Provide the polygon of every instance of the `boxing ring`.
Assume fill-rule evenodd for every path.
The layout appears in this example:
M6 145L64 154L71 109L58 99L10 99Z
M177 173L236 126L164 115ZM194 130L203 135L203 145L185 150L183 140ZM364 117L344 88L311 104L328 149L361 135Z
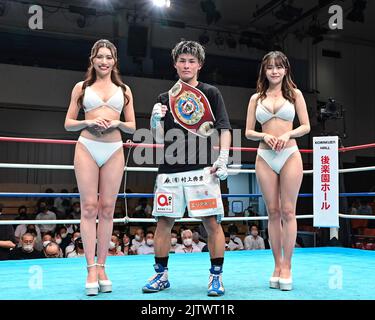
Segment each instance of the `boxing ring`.
M227 293L221 297L210 298L206 296L208 273L210 266L209 254L205 252L187 254L171 254L169 260L169 278L172 288L155 294L142 294L141 289L153 272L154 255L108 256L106 272L113 283L113 292L92 297L85 296L84 285L86 274L86 262L84 258L41 259L10 261L0 261L0 299L5 300L179 300L354 300L373 300L375 296L375 251L336 247L317 247L313 248L296 248L293 257L293 277L294 289L287 292L268 288L268 280L274 265L271 249L262 250L225 252L223 280ZM55 197L80 197L75 193L11 193L1 192L0 198ZM0 168L72 170L73 166L31 164L22 164L0 163ZM0 137L0 141L75 144L73 140L56 140ZM51 224L51 220L0 220L0 224ZM126 217L114 219L114 223L150 223L156 220L143 218L130 218L126 211ZM268 220L266 215L256 217L224 217L222 221ZM359 192L357 193L341 193L339 197L375 197L375 192ZM144 197L152 198L154 194L140 193L119 193L119 198ZM125 167L125 172L156 172L158 168ZM340 219L374 219L375 216L340 214ZM375 170L375 166L339 170L340 173L359 172ZM375 147L375 143L347 148L341 148L341 152ZM223 194L223 198L234 197L261 197L261 194ZM228 169L229 173L255 173L254 169ZM79 224L80 220L55 220L53 224ZM199 222L199 219L183 218L175 222ZM235 150L255 152L256 148L231 148ZM313 219L312 215L297 215L297 219ZM125 143L124 147L134 147L134 143ZM312 194L300 194L299 197L312 197ZM305 170L303 174L312 174L312 170ZM141 145L154 148L160 145ZM304 153L312 150L299 150Z

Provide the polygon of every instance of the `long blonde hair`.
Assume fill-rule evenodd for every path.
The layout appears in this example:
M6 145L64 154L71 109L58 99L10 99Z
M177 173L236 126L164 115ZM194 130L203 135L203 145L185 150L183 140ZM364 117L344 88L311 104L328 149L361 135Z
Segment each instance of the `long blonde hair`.
M258 95L257 99L264 100L266 97L266 92L269 88L269 84L268 80L266 76L266 68L272 59L277 66L282 66L286 71L285 75L282 82L282 91L283 97L293 103L295 103L295 90L297 87L293 81L291 75L291 69L289 61L285 54L279 51L271 51L263 57L261 65L257 82L257 88L256 88Z
M124 96L125 106L129 103L129 98L126 92L126 85L122 82L118 66L117 50L113 43L105 39L101 39L96 42L93 46L91 50L90 58L89 59L90 63L82 86L82 91L78 99L78 106L82 108L84 94L86 87L90 86L96 81L97 77L95 69L93 65L93 60L96 56L100 48L104 47L109 49L115 61L115 63L111 72L111 81L116 85L121 87Z

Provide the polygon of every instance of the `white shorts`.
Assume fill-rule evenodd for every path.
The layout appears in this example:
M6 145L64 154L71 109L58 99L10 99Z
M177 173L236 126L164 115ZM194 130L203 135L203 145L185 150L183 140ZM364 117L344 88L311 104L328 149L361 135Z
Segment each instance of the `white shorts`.
M210 173L210 167L207 168L185 172L166 174L158 174L156 181L154 203L152 215L156 218L162 216L162 217L183 218L187 205L189 217L194 218L216 215L219 223L224 213L219 180L216 176Z

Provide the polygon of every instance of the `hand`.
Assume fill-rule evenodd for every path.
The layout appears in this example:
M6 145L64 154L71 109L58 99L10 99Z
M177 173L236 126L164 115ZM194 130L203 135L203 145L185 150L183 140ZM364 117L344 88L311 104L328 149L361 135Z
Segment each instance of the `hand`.
M98 117L92 120L87 120L88 126L88 127L93 128L97 131L101 132L107 130L109 126L109 121L100 117Z
M269 134L267 134L263 137L263 141L273 150L275 150L278 139L274 136Z
M284 149L286 145L290 138L290 132L289 134L288 132L278 137L277 141L278 140L276 145L275 150L279 152L280 151Z
M215 173L217 177L221 180L225 180L226 179L228 175L227 166L229 155L229 150L225 150L221 149L220 152L218 159L215 161L210 171L211 174Z
M108 120L108 129L112 128L116 128L120 125L121 121L117 120Z
M156 103L153 108L150 121L151 128L156 128L161 119L164 118L167 110L168 109L167 106L163 105L160 103Z

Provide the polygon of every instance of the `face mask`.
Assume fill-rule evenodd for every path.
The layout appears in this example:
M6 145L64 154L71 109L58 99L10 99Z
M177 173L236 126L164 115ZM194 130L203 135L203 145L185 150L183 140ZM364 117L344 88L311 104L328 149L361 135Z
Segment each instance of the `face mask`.
M54 241L58 244L61 244L62 240L63 239L59 238Z
M125 246L129 246L129 242L125 242L124 245Z
M22 247L24 251L28 252L32 252L33 250L33 245L31 244L26 244L28 245L23 245Z
M256 231L252 231L251 233L255 238L258 234L258 232Z
M140 241L141 239L142 238L138 235L135 235L135 239L136 241Z
M109 249L113 249L117 246L116 245L114 242L110 241L109 248Z
M67 233L62 233L61 236L62 240L63 239L67 237Z
M146 243L147 243L148 246L152 246L154 242L154 240L152 239L147 239Z
M184 239L183 242L186 247L188 247L192 245L192 239L190 238L186 238L188 239Z
M43 243L43 247L47 247L47 245L52 241L47 240L49 241L44 241Z
M177 238L171 238L171 245L173 246L177 244Z

